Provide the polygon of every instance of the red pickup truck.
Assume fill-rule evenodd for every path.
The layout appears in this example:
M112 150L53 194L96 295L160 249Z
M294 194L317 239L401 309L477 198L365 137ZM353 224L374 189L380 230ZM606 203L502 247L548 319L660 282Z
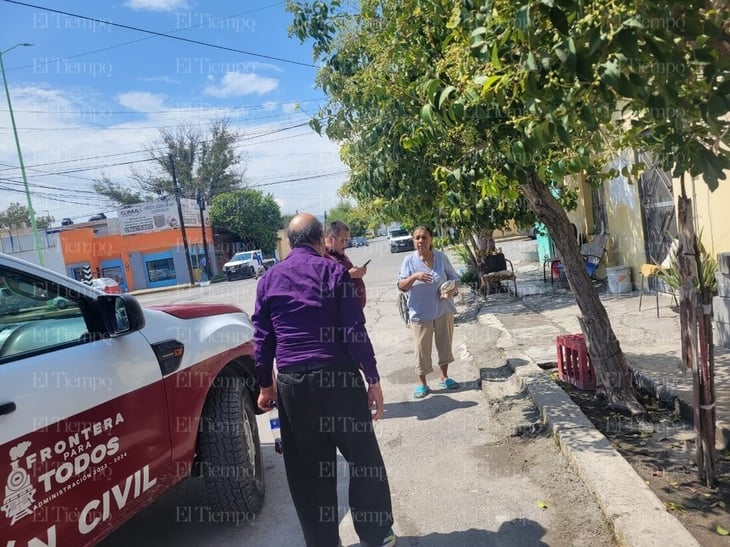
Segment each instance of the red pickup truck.
M209 506L232 522L250 518L263 505L264 481L255 405L258 389L254 373L252 328L248 315L230 304L157 306L144 310L131 294L107 294L43 268L0 253L0 295L0 299L16 295L38 301L37 307L0 307L0 367L0 544L10 547L92 545L186 477L195 474L205 476ZM49 305L62 298L64 307Z

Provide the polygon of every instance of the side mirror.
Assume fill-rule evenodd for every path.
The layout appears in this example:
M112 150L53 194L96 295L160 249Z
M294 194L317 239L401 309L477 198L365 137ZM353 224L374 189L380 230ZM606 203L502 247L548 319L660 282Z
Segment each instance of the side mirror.
M129 294L123 294L119 295L108 295L100 296L97 301L106 332L112 337L119 336L140 330L145 326L145 320L144 313L141 306L135 297Z

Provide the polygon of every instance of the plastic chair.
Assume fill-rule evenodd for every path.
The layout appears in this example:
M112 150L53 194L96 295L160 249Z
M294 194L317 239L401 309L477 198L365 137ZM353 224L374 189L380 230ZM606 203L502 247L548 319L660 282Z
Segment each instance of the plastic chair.
M598 276L598 272L605 250L608 239L608 234L600 234L595 236L594 240L590 243L585 243L581 245L580 253L585 264L586 271L590 279L597 284L602 283L605 279ZM543 266L543 270L544 282L546 282L546 268L549 263L550 267L552 284L556 271L558 274L558 279L562 278L564 274L563 271L564 266L560 258L556 256L545 259Z
M656 278L658 273L660 269L659 266L652 264L642 264L640 272L641 274L640 293L639 306L639 310L641 310L644 286L644 279L647 279L647 288L649 288L649 279ZM656 300L656 311L657 319L659 316L659 302L658 298L659 294L659 290L657 289L655 290Z

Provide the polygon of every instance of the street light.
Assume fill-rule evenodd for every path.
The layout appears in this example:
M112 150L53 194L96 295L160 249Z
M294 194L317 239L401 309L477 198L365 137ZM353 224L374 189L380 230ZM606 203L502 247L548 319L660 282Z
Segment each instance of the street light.
M23 159L15 120L4 67L3 59L3 55L15 48L21 46L27 47L34 45L29 43L19 43L3 51L0 51L0 70L2 74L14 136L26 195L29 214L34 237L35 248L40 266L44 266L44 262L40 239L37 227L35 213L32 204L32 200Z

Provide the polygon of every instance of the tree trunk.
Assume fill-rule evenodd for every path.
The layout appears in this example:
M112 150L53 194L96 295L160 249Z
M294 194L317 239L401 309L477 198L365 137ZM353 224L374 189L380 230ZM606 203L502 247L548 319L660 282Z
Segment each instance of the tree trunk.
M548 186L533 171L527 183L521 186L521 191L538 219L546 226L562 260L566 277L582 316L580 319L592 364L595 370L598 385L605 394L611 407L636 415L645 415L645 409L638 401L632 385L630 372L624 355L610 323L607 313L587 273L573 229L563 208L552 194Z
M714 370L711 317L703 304L710 306L711 298L706 289L703 280L699 280L701 298L697 298L698 273L701 269L698 243L694 229L692 202L686 195L683 183L682 191L678 201L678 211L679 245L677 256L680 281L680 311L682 354L683 364L692 370L693 384L693 418L696 437L696 458L698 480L705 482L708 487L714 487L716 480Z

